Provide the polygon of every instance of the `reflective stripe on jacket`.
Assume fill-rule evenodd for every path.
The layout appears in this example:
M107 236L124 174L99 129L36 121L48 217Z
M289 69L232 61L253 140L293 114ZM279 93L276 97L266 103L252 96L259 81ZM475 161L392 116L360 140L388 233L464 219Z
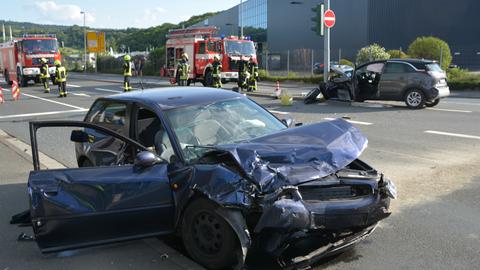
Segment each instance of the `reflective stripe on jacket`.
M56 76L56 80L59 82L65 82L67 78L67 72L65 68L66 67L61 66L59 67L57 67L56 70L55 74Z
M49 68L47 64L42 64L41 67L41 72L40 77L43 78L48 78L49 76L49 72L48 68Z
M132 63L130 62L125 62L123 66L123 75L126 76L132 76Z

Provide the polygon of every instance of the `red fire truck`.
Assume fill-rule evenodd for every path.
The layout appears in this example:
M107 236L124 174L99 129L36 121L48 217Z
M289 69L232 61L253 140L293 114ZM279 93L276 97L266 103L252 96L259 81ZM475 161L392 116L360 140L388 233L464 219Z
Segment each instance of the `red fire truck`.
M175 78L176 66L183 52L187 53L189 57L190 69L188 84L192 82L202 82L204 86L213 86L212 65L215 55L222 61L222 67L221 78L224 83L238 80L238 67L240 61L249 61L252 57L255 62L257 62L255 46L253 41L232 36L224 37L213 37L218 32L216 27L192 27L184 29L171 29L167 35L166 50L166 61L168 73L172 83L176 82Z
M28 80L33 80L38 83L40 79L40 72L41 58L46 58L48 62L50 75L53 79L55 71L54 62L56 60L61 60L61 56L58 48L58 44L55 35L25 35L21 38L15 38L9 42L0 43L0 72L4 75L6 83L11 84L13 79L16 79L21 86L27 86Z

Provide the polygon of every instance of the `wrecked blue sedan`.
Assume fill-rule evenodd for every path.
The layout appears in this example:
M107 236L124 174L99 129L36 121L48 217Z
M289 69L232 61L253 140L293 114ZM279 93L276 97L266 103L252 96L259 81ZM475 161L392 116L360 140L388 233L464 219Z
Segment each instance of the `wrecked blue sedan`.
M265 109L243 95L228 91L193 87L189 88L168 88L115 95L99 99L94 103L83 121L47 121L30 123L30 130L34 168L29 177L28 188L31 206L29 211L12 219L12 223L27 223L33 226L36 241L42 252L54 252L140 238L176 234L180 237L189 256L208 269L241 268L250 251L259 251L271 255L284 268L303 268L326 256L339 252L363 239L373 232L379 221L389 216L389 201L396 196L395 185L381 174L358 158L367 146L367 140L358 129L342 119L307 125L293 125L291 120L280 120ZM79 168L42 170L38 157L37 130L49 127L74 127L70 140L75 143L75 152Z

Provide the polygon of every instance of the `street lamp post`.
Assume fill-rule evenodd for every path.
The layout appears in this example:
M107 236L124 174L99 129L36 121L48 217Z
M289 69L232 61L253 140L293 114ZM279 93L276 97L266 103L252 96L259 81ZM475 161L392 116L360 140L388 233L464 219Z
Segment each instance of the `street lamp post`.
M86 12L84 11L79 12L82 14L83 14L83 18L84 34L84 73L86 73L87 69L87 44L86 35L87 37L86 30Z

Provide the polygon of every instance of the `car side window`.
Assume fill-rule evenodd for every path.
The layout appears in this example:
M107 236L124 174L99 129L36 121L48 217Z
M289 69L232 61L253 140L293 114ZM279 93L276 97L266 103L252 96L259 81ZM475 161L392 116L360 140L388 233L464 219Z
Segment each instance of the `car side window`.
M412 72L414 71L411 67L406 64L402 63L388 63L386 66L384 73L405 73Z
M165 128L156 113L146 108L139 108L137 113L136 136L138 142L165 160L169 162L173 162L175 155L171 142Z
M124 103L103 101L99 101L95 103L90 112L87 116L86 121L89 122L100 125L115 131L125 136L125 130L127 105Z

